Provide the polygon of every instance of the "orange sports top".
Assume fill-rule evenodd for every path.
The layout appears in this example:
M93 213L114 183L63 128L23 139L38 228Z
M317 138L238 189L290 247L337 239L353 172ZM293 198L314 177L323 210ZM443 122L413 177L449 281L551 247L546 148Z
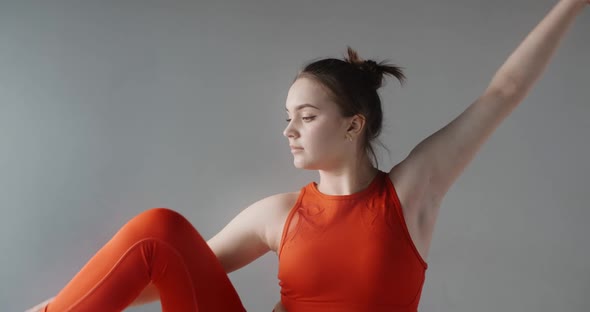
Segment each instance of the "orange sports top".
M395 189L387 173L380 170L367 188L359 192L348 195L329 195L320 192L313 181L301 189L296 203L289 213L285 223L278 254L279 260L278 276L282 303L288 312L318 312L333 311L348 312L373 311L402 312L417 311L427 266L412 241L405 223L400 202Z

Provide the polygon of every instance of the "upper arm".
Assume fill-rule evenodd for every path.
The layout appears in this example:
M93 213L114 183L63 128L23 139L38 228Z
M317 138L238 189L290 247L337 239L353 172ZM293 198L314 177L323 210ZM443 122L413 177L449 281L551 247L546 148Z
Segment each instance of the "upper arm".
M456 180L472 160L485 142L499 125L517 105L519 97L513 96L507 96L508 93L498 89L489 89L456 118L441 129L425 139L414 148L406 161L420 173L420 183L424 184L423 191L435 201L441 201L444 196Z
M404 160L391 169L389 175L396 188L409 229L425 253L429 247L442 199L457 178L473 158L481 146L502 120L506 117L516 104L517 100L499 91L489 91L479 98L472 104L459 116L447 125L418 144Z
M213 237L207 241L208 244L221 263L227 273L234 271L250 263L271 250L267 238L267 229L277 209L277 195L273 195L260 200L247 207L235 217L218 233Z

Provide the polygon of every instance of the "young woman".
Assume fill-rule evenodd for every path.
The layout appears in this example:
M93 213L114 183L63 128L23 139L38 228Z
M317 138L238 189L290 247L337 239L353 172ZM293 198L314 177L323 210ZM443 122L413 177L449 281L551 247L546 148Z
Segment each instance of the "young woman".
M544 70L570 25L590 0L560 0L495 74L488 87L466 110L450 123L417 145L404 160L387 172L379 170L369 156L375 157L371 143L380 134L383 115L378 92L384 74L393 75L403 83L404 75L398 67L362 59L349 47L346 60L326 59L313 62L300 71L290 88L286 102L288 125L284 131L297 168L319 171L320 183L311 182L296 192L278 194L263 199L246 208L207 243L187 219L173 210L165 208L151 208L128 221L88 262L57 295L28 311L119 311L128 306L159 300L164 311L245 311L238 295L227 277L227 273L237 270L271 250L278 254L281 299L273 311L305 312L324 311L416 311L422 290L433 231L442 199L490 135L524 98Z

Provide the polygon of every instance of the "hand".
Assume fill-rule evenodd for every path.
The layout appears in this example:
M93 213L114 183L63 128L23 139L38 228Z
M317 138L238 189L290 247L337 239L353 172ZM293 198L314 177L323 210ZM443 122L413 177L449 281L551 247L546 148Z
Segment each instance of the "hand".
M53 297L51 297L43 302L38 304L35 306L25 311L26 312L41 312L44 307L55 298Z
M273 312L288 312L284 307L282 304L280 300L279 300L273 309Z

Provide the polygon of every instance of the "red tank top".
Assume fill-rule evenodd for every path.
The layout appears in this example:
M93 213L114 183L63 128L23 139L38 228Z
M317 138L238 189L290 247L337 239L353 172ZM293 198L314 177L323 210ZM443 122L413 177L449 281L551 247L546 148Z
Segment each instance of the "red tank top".
M283 230L279 252L278 276L282 303L289 312L320 312L332 311L347 312L374 311L416 312L424 283L427 264L421 257L411 239L404 220L400 202L394 187L387 173L380 171L366 189L349 195L330 195L319 192L314 181L302 188L296 203L289 213Z

